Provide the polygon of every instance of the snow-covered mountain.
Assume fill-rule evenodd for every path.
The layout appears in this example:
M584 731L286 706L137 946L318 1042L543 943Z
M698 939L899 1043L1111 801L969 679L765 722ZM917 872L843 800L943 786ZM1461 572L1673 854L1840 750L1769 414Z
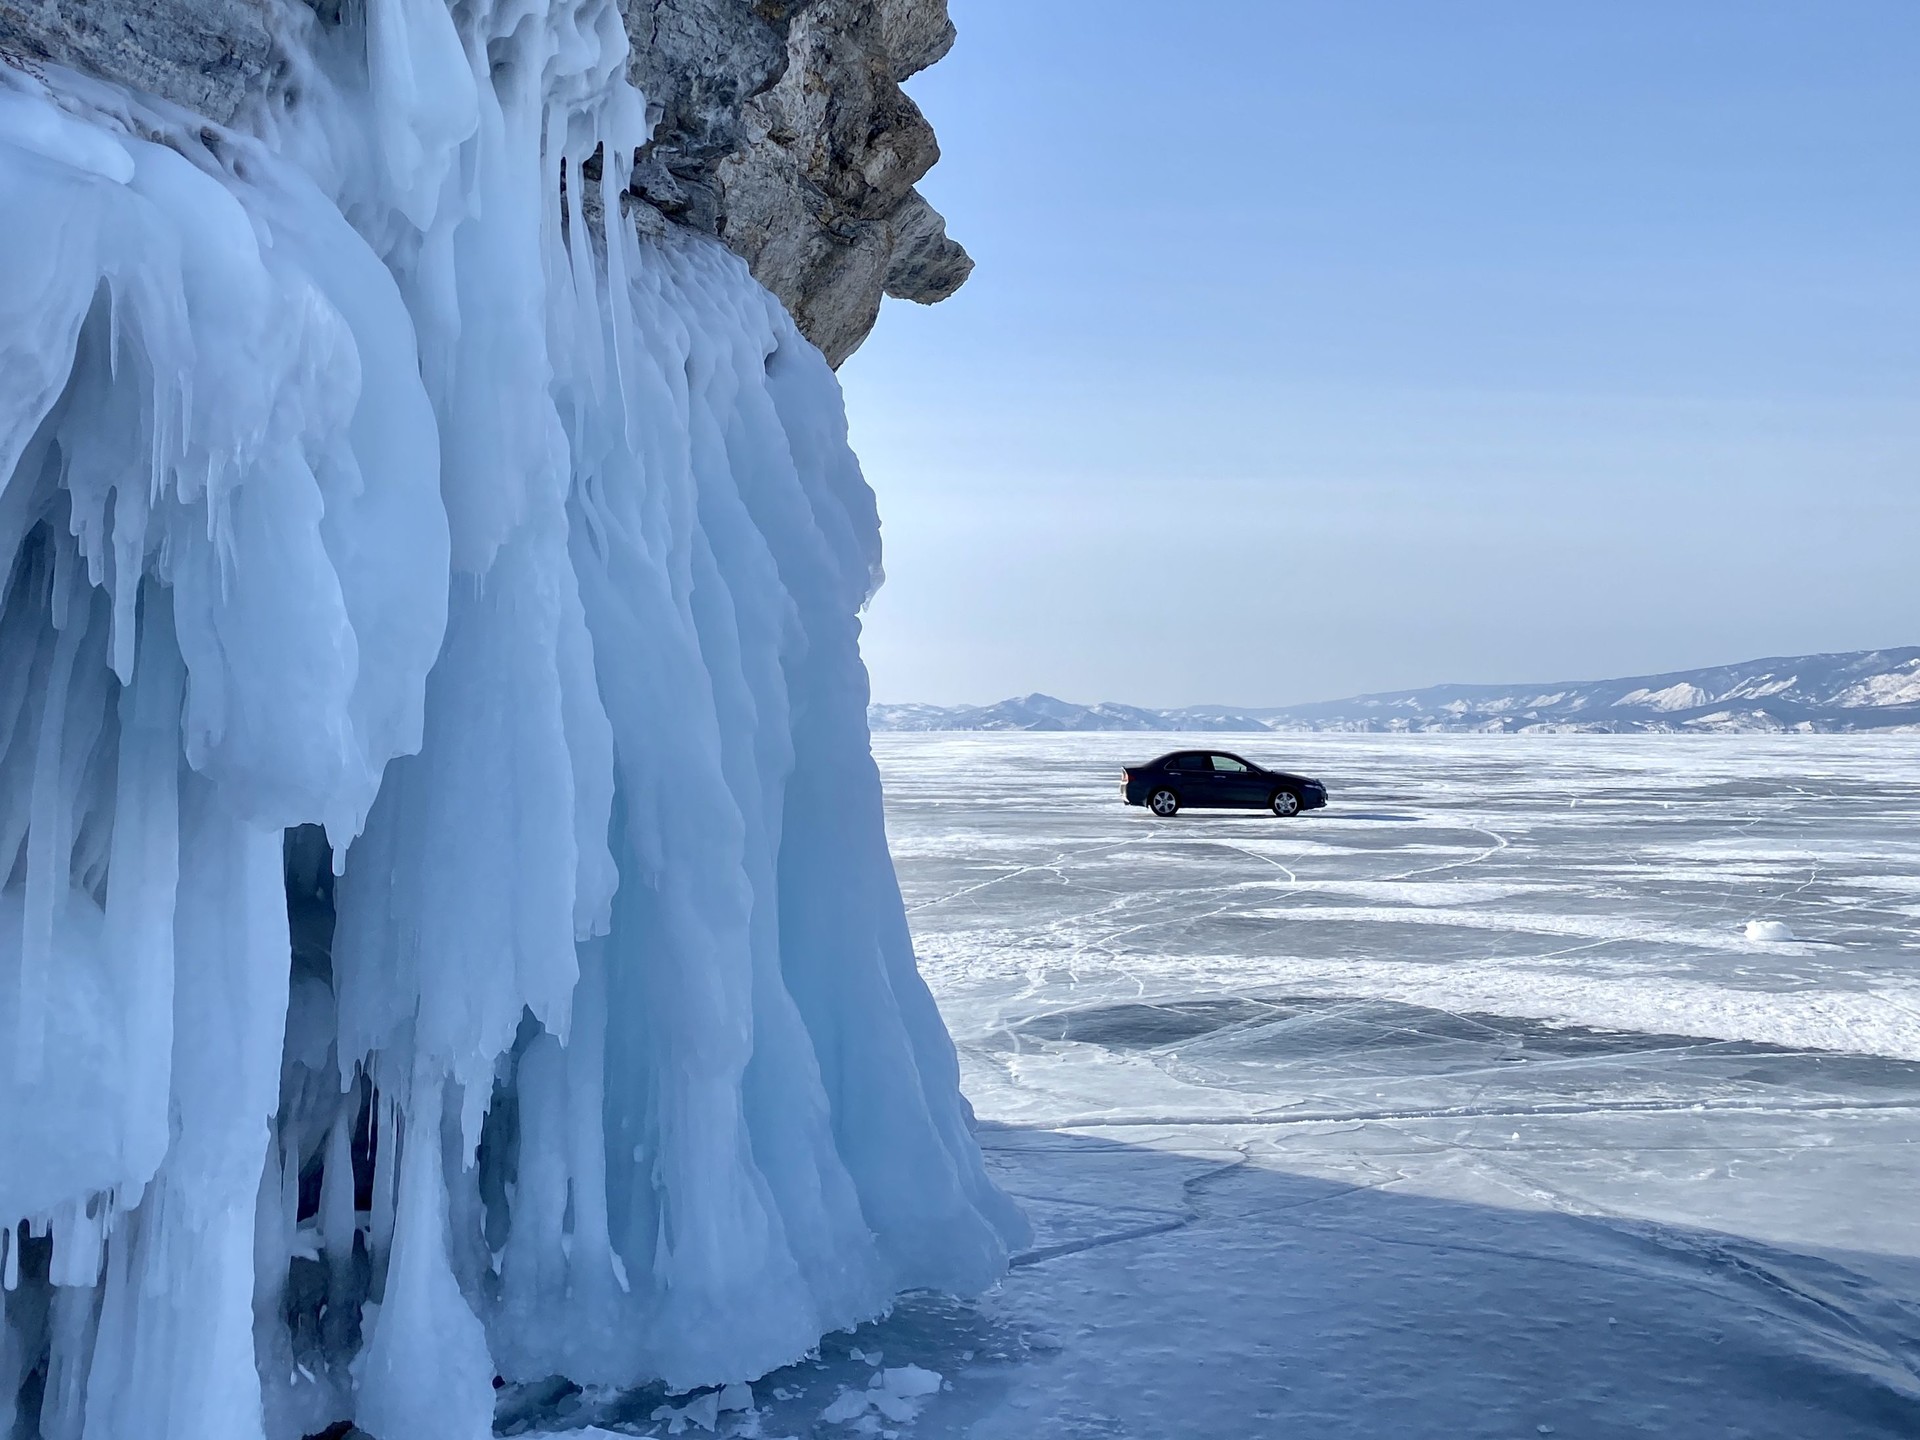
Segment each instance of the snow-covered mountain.
M870 727L876 730L997 730L1084 731L1163 730L1170 727L1169 716L1177 713L1111 703L1081 705L1037 693L984 706L943 707L923 704L872 705L869 710ZM1261 722L1248 716L1237 723L1216 728L1234 729L1259 728Z
M1507 685L1445 685L1280 708L1190 707L1160 711L1112 703L1082 706L1037 693L987 706L874 705L869 712L874 730L1196 731L1299 730L1382 732L1833 732L1920 728L1920 646L1895 649L1761 659L1721 667L1619 679Z

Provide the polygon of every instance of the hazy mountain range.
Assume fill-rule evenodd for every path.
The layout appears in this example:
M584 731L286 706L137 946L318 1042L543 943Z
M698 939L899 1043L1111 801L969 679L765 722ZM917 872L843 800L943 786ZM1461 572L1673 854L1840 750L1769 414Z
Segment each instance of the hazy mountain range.
M1528 732L1832 732L1920 729L1920 647L1761 659L1733 665L1620 679L1505 685L1445 685L1274 709L1213 706L1151 709L1110 702L1085 706L1037 693L984 706L873 705L868 713L874 730L1185 731L1303 730L1314 731L1507 733Z

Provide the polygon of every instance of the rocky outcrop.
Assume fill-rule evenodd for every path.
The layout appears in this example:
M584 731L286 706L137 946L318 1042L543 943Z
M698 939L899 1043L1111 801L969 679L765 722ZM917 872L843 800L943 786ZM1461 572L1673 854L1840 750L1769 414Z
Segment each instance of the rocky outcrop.
M746 145L745 109L748 101L776 83L787 69L791 20L809 0L637 0L622 0L633 51L629 78L648 96L655 140L640 155L634 171L633 190L670 219L715 234L723 207L714 167Z
M659 108L655 138L635 167L634 190L671 219L715 234L749 262L756 277L782 300L807 336L837 365L860 344L875 322L882 293L926 304L946 298L964 282L973 264L914 186L939 157L933 131L900 83L944 56L955 38L944 0L766 0L750 8L741 0L630 0L625 10L635 49L632 77Z
M649 98L655 138L637 157L631 191L667 221L716 235L741 256L836 367L862 342L875 321L883 294L931 304L955 292L973 263L915 187L940 154L931 128L900 83L945 55L955 38L944 0L622 0L633 51L632 77ZM229 124L281 74L280 47L295 29L275 0L0 0L0 56L21 64L48 59L158 96ZM319 0L323 19L337 18L338 0Z
M164 98L223 124L230 122L250 95L261 92L276 68L278 47L270 9L258 0L0 0L0 57L19 65L48 60Z
M913 188L940 156L933 130L899 83L945 55L955 36L942 0L816 0L791 23L785 73L744 107L745 143L714 167L722 202L715 230L783 301L805 331L836 365L860 343L875 322L882 293L928 304L946 298L966 279L973 262L945 233L944 221Z

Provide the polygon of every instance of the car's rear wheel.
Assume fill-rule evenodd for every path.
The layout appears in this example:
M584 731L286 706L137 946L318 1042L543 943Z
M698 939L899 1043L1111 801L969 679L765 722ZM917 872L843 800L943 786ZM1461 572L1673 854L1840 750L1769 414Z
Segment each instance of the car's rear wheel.
M1299 814L1301 809L1301 798L1292 790L1283 788L1276 791L1271 798L1271 809L1276 816L1283 818L1290 818Z
M1179 798L1171 789L1160 788L1153 791L1148 798L1148 806L1155 815L1165 818L1174 816L1179 811Z

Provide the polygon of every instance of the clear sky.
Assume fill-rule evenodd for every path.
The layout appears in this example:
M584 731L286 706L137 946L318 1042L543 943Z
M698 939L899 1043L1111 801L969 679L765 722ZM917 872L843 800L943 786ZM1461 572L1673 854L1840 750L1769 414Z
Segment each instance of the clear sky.
M1446 0L952 0L961 39L948 59L908 84L940 135L945 158L921 186L978 262L968 286L936 308L888 301L873 338L842 368L855 442L880 500L890 578L869 612L866 645L877 700L958 703L1041 690L1084 702L1276 704L1436 682L1604 677L1791 653L1920 643L1920 0Z

